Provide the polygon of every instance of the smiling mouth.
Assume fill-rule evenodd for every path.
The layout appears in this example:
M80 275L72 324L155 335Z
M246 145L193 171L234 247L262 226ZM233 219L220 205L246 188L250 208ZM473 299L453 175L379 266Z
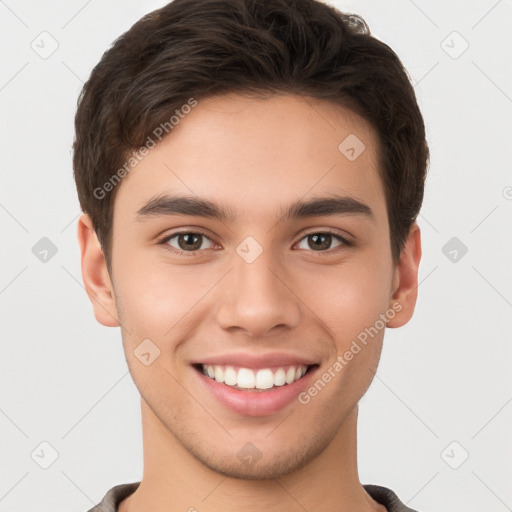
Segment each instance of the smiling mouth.
M192 366L207 377L231 388L243 391L256 392L262 392L291 384L298 381L314 369L319 366L318 364L306 365L294 365L266 368L253 369L228 365L207 365L199 363Z

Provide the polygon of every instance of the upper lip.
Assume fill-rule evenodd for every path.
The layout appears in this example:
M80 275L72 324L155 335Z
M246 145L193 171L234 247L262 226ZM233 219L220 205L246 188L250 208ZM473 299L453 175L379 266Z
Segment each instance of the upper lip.
M311 359L287 353L278 353L274 352L265 354L257 355L246 353L232 353L204 358L199 361L191 362L195 365L199 364L208 365L222 365L256 369L257 368L267 368L271 367L313 365L317 363Z

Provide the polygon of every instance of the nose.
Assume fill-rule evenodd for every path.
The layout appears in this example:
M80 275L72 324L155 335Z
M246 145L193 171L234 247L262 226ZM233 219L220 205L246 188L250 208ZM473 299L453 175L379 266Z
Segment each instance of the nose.
M267 336L274 329L288 330L296 328L300 320L300 309L301 301L294 287L293 279L282 265L278 265L272 255L270 250L264 250L255 260L250 263L237 254L234 255L233 262L234 267L222 282L222 296L220 305L217 311L217 321L222 328L234 332L238 330L251 337L256 338Z

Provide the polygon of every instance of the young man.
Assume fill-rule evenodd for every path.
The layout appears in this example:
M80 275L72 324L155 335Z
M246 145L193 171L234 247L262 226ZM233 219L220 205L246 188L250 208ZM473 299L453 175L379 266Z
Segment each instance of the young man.
M378 365L385 327L402 327L414 313L421 248L419 229L415 221L421 205L429 154L423 122L411 83L397 56L389 47L371 36L364 20L313 0L177 0L141 19L106 52L83 89L76 117L74 172L83 213L78 224L83 279L98 322L106 326L120 326L127 364L141 396L144 460L142 481L114 486L93 510L105 512L178 511L410 511L390 488L360 484L357 465L357 404L368 388Z

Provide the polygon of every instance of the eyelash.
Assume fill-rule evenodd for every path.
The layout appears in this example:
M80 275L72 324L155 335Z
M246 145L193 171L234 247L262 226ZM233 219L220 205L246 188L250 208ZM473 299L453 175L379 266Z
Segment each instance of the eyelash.
M174 254L187 257L194 257L203 250L191 251L182 251L170 246L167 242L180 235L187 234L200 235L205 237L212 241L208 235L200 231L180 231L167 236L159 242L167 250ZM316 231L305 234L299 241L299 242L308 237L317 234L327 234L332 236L342 243L342 245L334 248L323 251L311 251L309 252L330 253L336 251L336 249L341 249L345 246L350 248L353 244L337 233L329 230L323 230L321 231Z

